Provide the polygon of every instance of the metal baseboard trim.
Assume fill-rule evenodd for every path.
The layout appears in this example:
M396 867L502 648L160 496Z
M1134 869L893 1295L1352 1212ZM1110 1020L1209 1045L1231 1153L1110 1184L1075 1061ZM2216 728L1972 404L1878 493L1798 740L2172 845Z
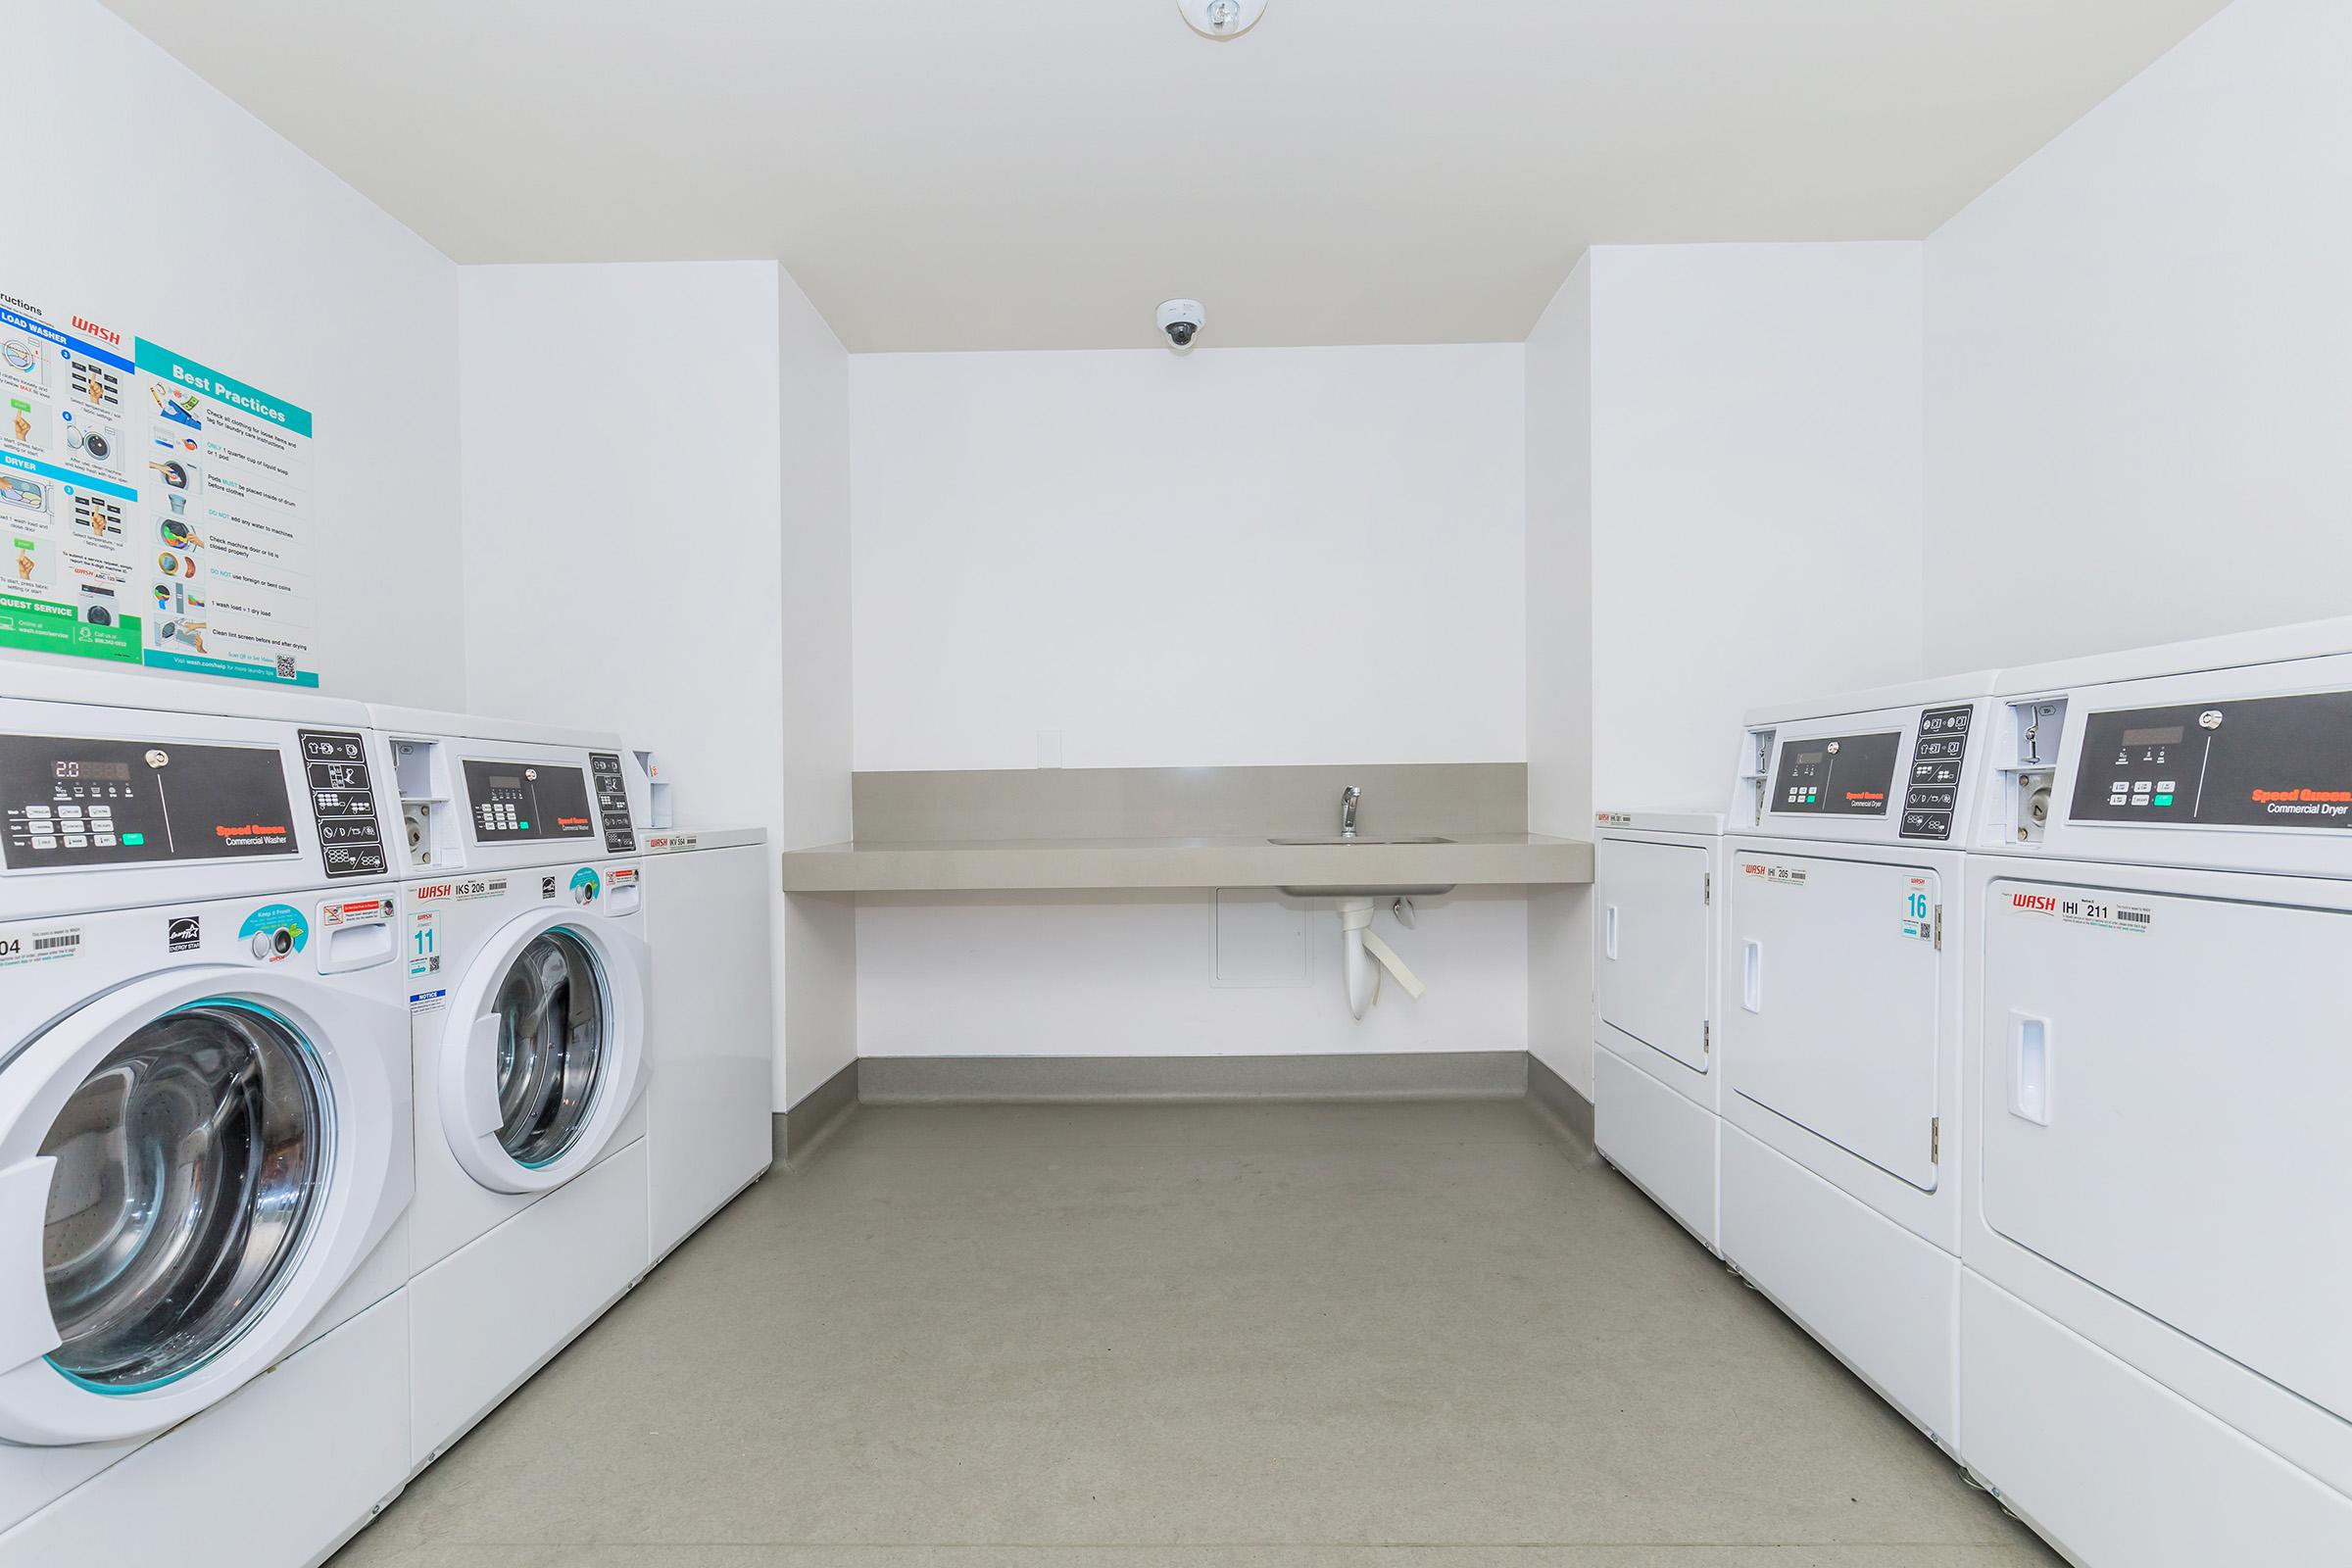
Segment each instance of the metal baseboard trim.
M803 1168L853 1115L860 1104L860 1062L852 1060L786 1111L774 1113L774 1168L789 1170Z
M1528 1056L1523 1051L1494 1052L1228 1056L1083 1057L997 1056L952 1057L865 1057L859 1061L858 1098L866 1103L1159 1102L1170 1102L1262 1100L1518 1100L1528 1093Z
M1556 1072L1531 1054L1527 1066L1527 1102L1532 1111L1565 1141L1578 1146L1583 1153L1592 1153L1594 1139L1594 1109L1592 1102L1560 1077Z

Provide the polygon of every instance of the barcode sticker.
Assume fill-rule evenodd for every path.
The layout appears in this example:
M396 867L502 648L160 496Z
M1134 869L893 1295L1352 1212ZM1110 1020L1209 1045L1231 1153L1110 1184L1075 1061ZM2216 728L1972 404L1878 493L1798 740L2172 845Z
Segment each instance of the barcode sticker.
M72 959L79 956L83 933L76 927L52 927L0 933L0 967Z

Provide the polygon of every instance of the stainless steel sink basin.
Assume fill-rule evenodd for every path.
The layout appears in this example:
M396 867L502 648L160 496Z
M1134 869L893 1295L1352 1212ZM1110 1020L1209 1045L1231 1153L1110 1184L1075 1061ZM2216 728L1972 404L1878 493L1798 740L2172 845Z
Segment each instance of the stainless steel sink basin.
M1330 836L1326 837L1269 838L1267 842L1273 845L1286 847L1334 846L1394 846L1449 844L1455 841L1440 836L1374 837L1360 836L1352 838Z

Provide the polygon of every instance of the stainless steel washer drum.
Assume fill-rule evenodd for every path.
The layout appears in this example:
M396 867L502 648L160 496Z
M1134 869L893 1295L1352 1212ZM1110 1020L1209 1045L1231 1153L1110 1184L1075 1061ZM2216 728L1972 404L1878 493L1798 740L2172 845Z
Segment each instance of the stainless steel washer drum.
M47 1297L62 1342L48 1357L61 1371L99 1392L128 1394L154 1389L195 1370L229 1347L268 1310L309 1242L333 1158L330 1094L313 1048L285 1018L250 1003L211 998L176 1008L136 1029L84 1078L51 1125L39 1150L56 1160L45 1218L43 1263Z

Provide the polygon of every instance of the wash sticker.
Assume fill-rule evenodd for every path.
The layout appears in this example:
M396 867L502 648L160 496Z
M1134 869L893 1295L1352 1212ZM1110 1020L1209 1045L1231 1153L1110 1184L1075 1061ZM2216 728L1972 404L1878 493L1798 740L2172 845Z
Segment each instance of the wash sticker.
M256 956L275 963L303 951L307 945L310 925L301 910L289 905L273 904L254 909L240 925L239 936L251 945Z
M2149 906L2118 903L2110 895L2094 890L2011 889L1997 896L1995 906L2004 905L2012 913L2123 934L2143 935L2152 930L2153 910Z
M1804 866L1763 861L1741 861L1740 870L1744 876L1776 885L1789 887L1802 887L1807 883L1808 873Z
M73 959L80 955L82 935L78 927L33 928L19 927L0 932L0 969L34 963Z
M506 877L468 877L450 881L417 885L409 891L412 904L441 903L462 904L504 897L510 884Z
M1903 910L1900 923L1903 936L1908 939L1932 941L1934 937L1934 890L1931 878L1913 874L1907 878L1903 896Z
M572 874L569 885L571 898L575 904L585 906L593 905L601 894L601 883L597 872L591 867L581 867Z

